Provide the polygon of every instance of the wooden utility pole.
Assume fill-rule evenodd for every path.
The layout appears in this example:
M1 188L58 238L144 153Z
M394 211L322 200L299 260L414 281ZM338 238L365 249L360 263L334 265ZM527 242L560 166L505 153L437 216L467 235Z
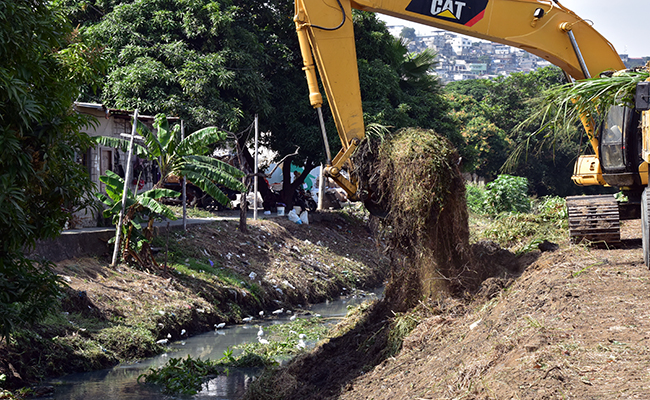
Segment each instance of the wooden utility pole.
M183 216L183 230L187 232L187 214L186 201L187 197L186 188L186 178L182 176L182 194ZM181 119L181 141L184 140L185 136L184 122Z
M118 223L116 231L116 236L112 260L111 266L115 267L118 261L121 236L121 232L125 211L128 192L128 188L131 177L132 170L131 163L132 153L134 140L136 136L136 131L138 119L138 110L135 109L133 117L132 129L130 137L130 142L128 151L126 171L126 175L124 180L124 184L121 211L120 211Z
M258 116L256 113L255 118L255 146L254 169L254 190L253 213L253 220L257 220L258 212L257 206L258 186L258 143L259 137L258 120Z

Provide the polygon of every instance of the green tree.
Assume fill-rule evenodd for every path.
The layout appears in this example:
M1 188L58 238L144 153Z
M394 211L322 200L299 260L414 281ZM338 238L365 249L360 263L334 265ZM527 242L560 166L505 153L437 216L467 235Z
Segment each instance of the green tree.
M103 86L101 101L110 106L127 109L137 108L146 113L165 113L181 117L194 129L203 126L216 126L230 130L238 130L243 120L250 120L255 112L262 112L269 107L269 84L259 73L260 66L267 61L263 46L254 35L235 22L244 10L228 1L140 0L119 2L113 6L109 3L106 7L107 12L99 21L95 21L95 13L80 13L87 1L74 1L68 0L69 12L79 18L90 18L82 22L84 31L104 45L104 54L110 61L109 71Z
M400 33L400 37L406 40L415 40L416 38L416 33L414 28L408 27L403 27Z
M499 174L508 156L518 150L523 149L521 156L507 169L508 173L528 178L531 192L539 196L552 194L559 195L573 194L583 190L573 185L571 179L573 162L580 152L580 142L574 138L555 142L534 134L542 123L541 118L523 125L540 107L540 97L546 89L562 83L564 78L561 70L556 67L547 67L530 73L516 73L493 80L475 80L451 83L445 86L445 91L454 104L455 115L463 125L463 133L470 143L475 159L471 159L473 165L480 174L490 179Z
M9 0L0 3L0 108L0 145L2 152L0 159L0 234L3 238L0 247L0 337L6 336L20 324L36 321L52 306L59 289L55 275L50 271L48 262L37 264L25 258L23 250L34 245L37 240L52 238L58 235L73 211L88 204L92 198L92 183L81 165L75 163L75 155L83 152L90 143L89 138L79 130L92 121L72 112L72 103L83 83L91 87L95 85L101 60L99 55L67 21L59 8L50 1Z
M145 125L138 121L137 131L145 140L145 146L134 143L134 150L138 157L157 162L161 175L160 181L155 184L153 188L161 188L166 181L173 176L186 178L221 204L228 205L230 201L218 185L241 192L245 189L240 180L244 175L241 171L220 160L205 155L210 149L210 145L226 140L227 133L220 130L215 127L208 127L196 131L181 140L179 125L170 130L167 118L163 113L155 116L153 131L149 130ZM121 138L100 136L92 138L98 143L109 147L120 148L124 151L128 150L129 141Z

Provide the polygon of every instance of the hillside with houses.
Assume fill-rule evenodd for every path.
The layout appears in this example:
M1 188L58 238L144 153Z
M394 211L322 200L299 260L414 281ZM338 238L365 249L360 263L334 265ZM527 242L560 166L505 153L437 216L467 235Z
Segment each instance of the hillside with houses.
M551 65L551 63L539 57L517 48L497 43L472 38L444 30L430 30L424 33L417 31L413 28L402 25L389 25L388 29L393 36L403 38L409 51L418 53L430 48L437 54L435 72L443 83L471 79L492 78L500 76L506 76L516 72L530 72ZM644 65L650 60L650 56L638 58L630 57L626 54L619 54L628 69Z

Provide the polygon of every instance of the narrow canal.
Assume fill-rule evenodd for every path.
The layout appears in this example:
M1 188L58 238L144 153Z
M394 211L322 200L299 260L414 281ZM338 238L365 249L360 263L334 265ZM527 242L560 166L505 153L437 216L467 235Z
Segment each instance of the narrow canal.
M164 365L170 357L183 358L187 357L217 360L223 357L225 351L239 345L256 341L259 327L288 322L290 315L284 317L253 321L249 324L228 326L223 329L191 337L183 341L170 343L168 353L132 364L124 364L106 370L70 375L54 380L49 383L55 387L54 399L61 400L134 400L173 399L177 397L163 395L156 387L138 383L136 378L150 368ZM227 376L220 376L209 381L200 392L191 399L207 399L234 400L242 396L258 370L241 370L231 370ZM320 315L329 321L346 315L349 307L367 300L378 299L382 292L381 288L361 296L344 296L337 300L315 305L307 309L313 315Z

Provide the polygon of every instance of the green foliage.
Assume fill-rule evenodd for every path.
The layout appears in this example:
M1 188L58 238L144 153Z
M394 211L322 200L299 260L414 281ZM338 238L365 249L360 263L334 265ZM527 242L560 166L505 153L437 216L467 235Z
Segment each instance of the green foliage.
M490 216L486 218L486 213L474 213L472 225L474 226L473 233L474 240L490 239L496 242L503 247L507 247L518 253L523 253L536 249L539 244L546 240L553 242L567 241L568 225L567 212L564 199L556 196L550 196L531 200L532 206L530 212L512 213L508 212Z
M142 224L149 224L155 217L163 217L173 220L177 219L172 210L156 200L165 197L179 197L180 193L167 189L159 189L155 188L135 195L129 188L125 205L124 223L122 227L122 241L121 246L125 246L139 253L143 248L143 244L150 242L144 232ZM102 193L96 193L97 198L107 206L103 213L105 218L112 218L113 223L117 225L122 207L122 200L124 188L124 180L114 172L108 170L105 175L99 178L106 186L106 196Z
M159 187L168 179L174 176L186 178L221 204L230 205L230 200L217 185L242 192L245 188L239 179L244 176L243 172L219 160L203 155L209 152L211 145L226 139L226 133L214 127L209 127L197 130L181 140L179 125L174 126L171 130L165 114L157 114L154 121L154 131L149 130L145 125L138 121L137 132L145 139L145 147L134 143L134 150L139 157L148 159L157 163L161 173L160 181L154 187ZM121 148L124 152L128 150L129 141L121 138L99 136L93 138L96 142L105 146Z
M125 360L129 358L143 358L159 351L159 347L156 343L156 339L151 331L143 326L134 326L116 325L101 330L95 338L100 345L108 351L110 351L120 360Z
M0 146L2 150L0 161L0 233L3 238L0 252L11 252L34 244L35 240L56 237L73 212L88 205L92 184L83 167L75 163L75 153L83 153L89 144L88 137L79 130L91 121L70 111L81 84L93 84L97 78L99 63L96 52L86 43L84 37L75 33L58 8L47 1L33 1L8 0L0 4L0 57L4 61L0 67L0 107L2 118L0 129Z
M397 313L392 321L390 330L388 335L386 352L387 350L387 357L393 357L399 352L402 347L403 341L417 326L421 321L421 317L414 312L408 313Z
M485 200L485 205L487 213L493 215L505 212L526 212L530 210L530 202L528 196L528 182L526 178L507 175L499 175L494 181L487 184L487 190Z
M147 373L141 374L138 378L138 383L143 378L146 383L159 385L163 387L163 393L175 395L194 395L200 391L203 384L211 378L221 374L227 373L229 367L250 368L270 366L276 364L271 360L252 353L245 353L239 357L234 357L231 348L224 353L224 357L218 361L195 359L188 355L186 359L180 358L171 358L164 366L157 368L150 368Z
M556 196L546 196L533 201L533 208L536 214L538 215L546 221L561 223L566 221L568 218L568 211L566 207L566 201L564 198Z
M61 294L61 280L51 269L54 265L46 261L37 263L24 257L21 253L3 254L0 258L0 340L8 336L17 329L39 321L51 311L57 302L56 301Z
M486 214L485 205L487 194L487 190L485 187L473 184L466 184L466 192L467 204L468 210L473 213L481 215Z
M200 391L202 385L210 375L217 375L223 371L217 364L209 359L204 361L198 358L193 359L189 354L186 359L180 358L171 358L166 365L158 369L150 368L146 374L141 374L138 378L139 383L142 377L146 383L161 385L165 394L169 394L194 395Z
M467 143L467 148L464 154L463 167L465 171L474 172L490 180L503 172L528 178L531 192L539 196L554 194L563 196L583 191L571 183L572 163L581 150L579 137L564 137L558 141L535 133L545 122L539 111L543 109L540 98L545 91L562 83L563 77L561 70L555 67L548 67L529 73L518 73L492 80L476 80L449 83L445 87L445 93L453 108L452 116L460 124L462 133Z
M265 338L269 343L264 343L254 342L236 346L236 348L243 350L244 354L256 354L266 360L270 360L281 359L301 353L305 349L307 342L314 343L324 338L327 333L328 328L324 325L324 320L318 316L313 318L299 318L290 322L267 327Z
M2 153L0 160L0 293L0 337L9 335L16 327L36 321L49 311L59 291L55 275L50 272L51 264L34 262L24 257L20 252L33 246L37 240L57 237L74 212L92 203L92 184L83 167L75 162L76 154L82 154L89 146L89 138L79 130L89 124L90 120L72 112L72 103L77 96L81 85L94 86L97 82L102 60L84 37L73 30L58 7L50 1L36 0L32 1L8 0L0 3L0 96L0 146Z
M179 116L189 123L189 127L216 126L236 130L252 109L262 113L270 107L268 95L270 85L258 72L267 59L263 53L264 47L253 33L237 22L243 14L251 11L242 4L235 5L227 1L140 0L119 3L105 2L98 7L106 13L100 18L87 12L81 12L86 0L68 0L68 10L83 26L82 30L105 44L104 53L111 63L103 89L102 100L110 106L128 109L136 108L151 114L163 112Z

